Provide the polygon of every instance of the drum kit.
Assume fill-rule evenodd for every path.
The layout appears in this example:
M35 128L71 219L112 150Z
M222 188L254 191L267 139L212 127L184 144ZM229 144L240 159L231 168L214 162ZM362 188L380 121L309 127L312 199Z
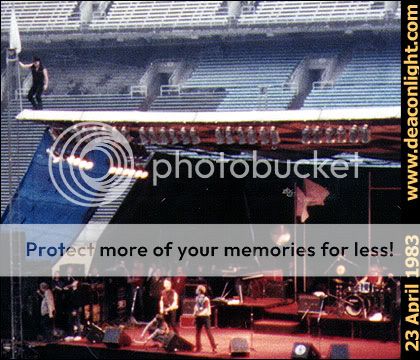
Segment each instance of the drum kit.
M390 289L386 287L384 283L380 285L369 283L371 282L362 282L356 281L356 283L350 281L346 282L338 278L332 279L335 284L335 294L329 293L325 296L334 298L338 315L346 314L351 317L362 317L371 321L380 321L383 319L385 306L385 294L390 292Z

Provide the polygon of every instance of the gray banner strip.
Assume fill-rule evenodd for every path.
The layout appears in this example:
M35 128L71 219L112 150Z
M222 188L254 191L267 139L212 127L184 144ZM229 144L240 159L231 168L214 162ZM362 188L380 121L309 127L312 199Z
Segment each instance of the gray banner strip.
M367 275L402 276L408 271L417 268L420 225L358 225L326 224L320 225L270 224L154 224L131 225L1 225L0 276L50 276L56 271L64 271L67 266L72 265L75 276L147 276L156 271L162 276L173 276L181 266L185 276L250 276L264 274L274 274L280 276L362 276ZM75 240L69 240L75 233L79 234Z

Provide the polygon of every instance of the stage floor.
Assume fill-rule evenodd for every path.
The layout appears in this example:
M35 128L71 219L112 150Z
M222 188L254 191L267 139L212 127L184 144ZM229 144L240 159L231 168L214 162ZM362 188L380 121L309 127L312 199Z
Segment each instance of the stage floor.
M213 333L218 345L218 352L213 354L204 331L202 335L203 350L201 353L185 352L168 353L160 348L139 345L134 343L130 346L117 349L108 349L102 344L90 344L84 339L79 342L61 342L53 344L35 346L43 357L59 359L92 358L131 358L135 359L188 358L230 358L229 349L230 340L235 337L245 337L251 344L251 334L249 330L229 329L213 329ZM319 352L323 358L328 358L330 346L334 344L348 344L350 358L359 359L379 358L383 359L400 358L400 345L396 342L387 342L375 340L353 339L338 337L317 337L304 334L289 335L253 333L252 342L253 349L248 358L254 359L271 358L291 358L292 349L295 342L301 342L312 343ZM193 328L180 328L180 335L190 342L195 343L195 333ZM132 339L138 339L140 332L140 328L124 329Z

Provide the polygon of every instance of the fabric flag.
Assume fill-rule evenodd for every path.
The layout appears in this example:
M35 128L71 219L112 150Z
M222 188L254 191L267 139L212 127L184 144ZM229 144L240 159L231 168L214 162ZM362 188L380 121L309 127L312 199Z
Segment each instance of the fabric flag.
M308 179L304 179L304 183L305 193L307 201L307 205L310 206L323 206L325 203L325 199L330 195L329 191L325 188Z
M296 200L295 217L299 217L303 224L309 217L308 208L310 206L321 206L325 205L325 200L330 193L327 189L323 187L308 179L304 179L304 185L305 193L298 187L296 187Z
M19 54L21 51L21 42L17 21L15 11L16 10L12 9L10 26L9 37L9 48L12 49L16 49L16 53Z
M305 195L302 190L298 187L296 187L296 195L295 193L296 199L296 203L295 216L300 218L302 223L306 221L309 216L307 209L307 200Z

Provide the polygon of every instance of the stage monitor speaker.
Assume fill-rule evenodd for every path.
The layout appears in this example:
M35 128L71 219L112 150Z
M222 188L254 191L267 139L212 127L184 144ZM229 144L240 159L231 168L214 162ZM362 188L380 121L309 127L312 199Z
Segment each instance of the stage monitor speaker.
M171 331L165 338L163 342L165 350L169 352L172 352L176 350L181 351L192 351L194 347L194 345L185 339L183 338Z
M230 340L229 351L231 356L248 356L250 353L250 347L246 338L242 338L236 337L238 338L233 338Z
M94 343L100 343L103 341L104 335L104 331L98 326L94 324L89 324L87 327L86 338L89 342Z
M315 295L301 294L298 298L298 313L304 313L308 312L313 313L313 312L318 313L320 310L321 303L321 299Z
M349 359L349 354L348 345L346 344L332 344L330 347L330 349L328 358L331 359Z
M321 357L319 353L313 345L309 343L294 343L294 344L291 356L292 359L320 359Z
M103 339L103 343L108 347L113 348L117 348L123 346L127 346L131 344L131 338L122 329L118 328L108 328L110 329L106 329Z

